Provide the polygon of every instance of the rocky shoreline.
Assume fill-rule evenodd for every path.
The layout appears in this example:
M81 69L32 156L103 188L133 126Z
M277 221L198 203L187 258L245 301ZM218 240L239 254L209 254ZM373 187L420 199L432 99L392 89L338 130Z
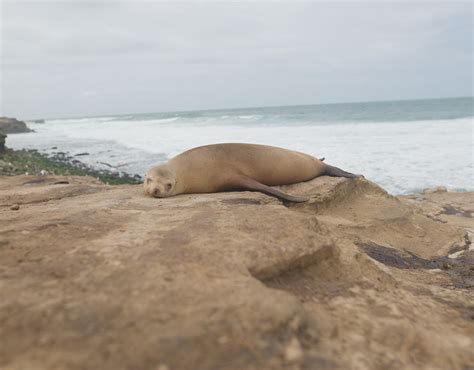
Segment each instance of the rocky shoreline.
M22 174L39 175L43 176L47 175L84 176L91 176L101 181L106 184L114 185L123 184L137 184L142 182L140 175L131 175L121 171L102 169L95 169L88 166L75 157L63 152L49 154L41 153L36 150L27 149L19 150L5 149L0 155L0 175L9 176Z
M88 153L81 153L73 156L68 153L59 151L50 154L42 153L36 150L30 149L15 150L7 148L5 145L7 134L19 134L34 131L29 129L25 122L12 118L0 117L0 176L10 176L23 174L43 176L47 175L84 176L91 176L104 183L112 185L125 184L137 184L142 182L141 176L137 174L133 175L114 169L110 164L103 163L111 169L102 168L100 169L90 167L77 158L83 155L88 155ZM44 120L36 120L35 123L39 122L44 123Z
M145 198L141 185L107 186L87 176L0 176L0 354L0 369L135 369L139 370L234 369L442 369L465 370L474 365L474 221L474 193L455 193L439 190L395 198L370 181L323 177L281 188L290 194L310 196L308 203L288 204L256 192L238 192L179 196L166 199Z

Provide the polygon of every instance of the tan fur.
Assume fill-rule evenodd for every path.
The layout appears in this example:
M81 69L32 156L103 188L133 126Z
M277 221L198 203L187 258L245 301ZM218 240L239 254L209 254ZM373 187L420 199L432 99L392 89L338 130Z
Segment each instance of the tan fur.
M323 174L328 166L318 159L306 154L281 148L262 145L229 143L203 146L186 151L173 158L164 164L151 168L145 176L144 190L146 194L157 197L167 197L185 193L207 193L231 190L254 190L259 191L292 201L303 201L307 199L290 196L270 187L274 185L285 185L310 180Z

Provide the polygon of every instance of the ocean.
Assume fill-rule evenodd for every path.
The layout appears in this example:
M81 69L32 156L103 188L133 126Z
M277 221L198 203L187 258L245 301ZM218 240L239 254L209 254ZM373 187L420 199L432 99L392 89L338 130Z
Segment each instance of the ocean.
M82 153L90 153L76 158L95 168L113 168L118 171L143 175L150 166L160 163L192 147L214 143L233 142L256 143L283 147L326 158L326 162L351 172L361 174L380 185L392 194L402 194L418 192L425 188L443 185L449 189L463 191L474 190L474 97L462 98L292 106L173 112L47 119L44 124L29 124L35 133L8 135L7 146L16 149L24 148L35 149L45 153L66 152L73 156Z

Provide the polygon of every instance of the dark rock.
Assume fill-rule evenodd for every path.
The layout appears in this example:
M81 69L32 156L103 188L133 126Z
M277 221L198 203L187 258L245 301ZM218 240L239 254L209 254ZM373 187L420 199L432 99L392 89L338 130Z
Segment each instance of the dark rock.
M462 209L458 207L455 207L451 205L445 205L444 207L443 205L443 210L441 213L441 214L452 215L457 215L462 217L471 218L472 218L472 213L474 212L467 210L467 211Z
M7 136L0 128L0 152L4 151L5 149L5 141Z
M32 132L33 130L29 129L24 121L20 121L14 118L0 117L0 128L3 132L7 134Z

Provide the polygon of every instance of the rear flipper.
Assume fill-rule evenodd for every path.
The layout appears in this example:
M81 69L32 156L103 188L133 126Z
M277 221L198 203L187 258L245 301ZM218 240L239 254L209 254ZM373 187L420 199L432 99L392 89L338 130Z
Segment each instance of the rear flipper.
M351 173L345 171L337 167L329 165L326 164L326 169L324 173L321 175L325 175L335 177L355 178L359 178L363 177L362 175L358 175Z
M309 198L289 195L269 186L263 184L251 178L243 176L239 178L240 188L248 190L261 192L265 194L279 198L279 199L291 202L295 202L299 203L308 201Z

